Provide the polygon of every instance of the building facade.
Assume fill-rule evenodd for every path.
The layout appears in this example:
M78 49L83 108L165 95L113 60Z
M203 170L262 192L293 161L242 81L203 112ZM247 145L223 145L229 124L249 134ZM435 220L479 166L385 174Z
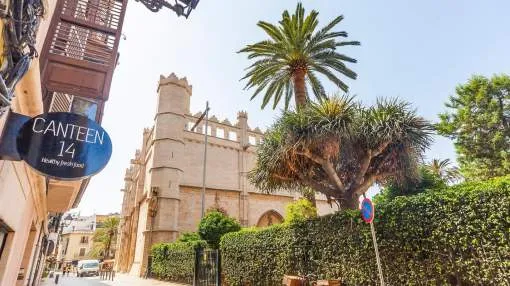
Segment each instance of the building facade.
M104 257L104 253L96 249L95 250L94 235L97 230L102 228L105 220L114 217L119 218L118 214L101 215L96 214L89 216L74 216L72 221L62 229L59 239L56 260L58 269L63 265L77 265L79 260L90 259L95 259ZM113 257L116 249L116 239L111 243L109 257Z
M1 0L0 5L0 50L0 72L4 75L4 68L8 67L5 56L14 46L12 35L4 31L13 27L13 19L18 19L13 8L17 5L43 5L44 16L40 17L39 12L33 13L32 18L17 22L24 23L14 27L26 29L18 32L23 33L33 28L36 34L33 54L41 56L32 59L28 69L19 82L15 85L13 101L9 101L2 97L2 107L8 106L12 112L31 117L47 112L65 111L84 115L100 123L104 106L108 97L111 80L118 57L117 51L127 0L61 0L27 1ZM36 172L22 161L2 160L0 162L0 286L27 285L38 285L44 268L45 257L53 252L55 245L49 242L56 239L60 223L61 214L78 205L89 180L65 181L47 178ZM0 112L0 140L2 140L9 112ZM21 14L35 12L23 6ZM36 26L26 28L26 25L38 22Z
M259 128L249 128L248 123L248 116L246 112L238 112L237 123L233 124L226 120L220 121L214 116L210 117L208 131L203 124L193 131L190 130L201 114L190 114L190 99L193 91L186 78L178 78L174 73L167 77L160 76L157 92L157 109L153 127L144 130L142 147L137 150L125 175L124 195L118 241L119 245L116 263L117 271L128 272L134 275L144 275L147 268L149 249L153 243L174 241L183 232L196 231L201 215L201 199L204 144L204 132L208 132L207 169L205 209L220 208L239 221L244 226L264 226L282 222L285 206L299 197L295 192L281 192L273 194L264 194L248 182L247 173L254 167L256 160L256 149L263 139L263 134ZM324 214L334 211L323 197L317 197L318 214Z

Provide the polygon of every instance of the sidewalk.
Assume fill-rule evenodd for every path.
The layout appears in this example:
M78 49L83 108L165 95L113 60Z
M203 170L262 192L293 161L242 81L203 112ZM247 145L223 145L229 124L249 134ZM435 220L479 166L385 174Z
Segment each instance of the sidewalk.
M118 286L130 285L137 286L183 286L187 284L183 284L167 282L151 279L145 279L134 276L133 276L126 274L116 274L115 277L114 281L103 281L101 282L107 285Z
M138 277L125 274L116 274L114 281L108 281L99 279L99 277L89 277L79 278L72 274L70 276L60 277L59 281L58 286L132 286L186 286L186 284L173 283L169 282L160 281L152 279L143 279ZM54 282L54 278L46 278L39 286L57 286ZM61 276L63 273L57 273Z

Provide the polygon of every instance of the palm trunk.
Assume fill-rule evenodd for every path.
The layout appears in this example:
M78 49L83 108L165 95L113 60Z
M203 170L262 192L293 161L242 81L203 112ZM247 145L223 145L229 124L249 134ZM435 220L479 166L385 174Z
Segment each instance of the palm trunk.
M307 103L306 91L305 80L305 70L298 69L293 76L294 85L295 99L296 109L300 109L304 107ZM315 191L311 190L310 192L305 192L304 197L316 208L317 206L315 196Z
M303 70L298 70L294 73L293 77L295 96L296 109L299 109L305 106L307 102L306 92L305 81L305 71Z
M109 255L109 253L111 245L111 240L113 239L112 235L110 235L106 246L105 249L104 258L103 258L104 260L108 259Z

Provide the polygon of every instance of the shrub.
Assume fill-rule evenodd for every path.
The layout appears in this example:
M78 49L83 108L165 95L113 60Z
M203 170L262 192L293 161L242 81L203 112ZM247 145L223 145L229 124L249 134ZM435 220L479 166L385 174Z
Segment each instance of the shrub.
M375 225L385 279L388 285L430 284L435 285L455 284L462 285L501 285L510 279L510 175L484 182L467 183L436 191L428 191L415 196L399 197L387 202L381 202L376 208ZM378 281L375 257L369 226L362 221L358 211L347 211L301 222L287 226L251 231L232 233L224 236L221 243L223 270L229 285L240 285L244 282L250 282L254 285L275 285L280 282L284 274L317 274L322 278L341 278L346 285L375 285Z
M294 223L308 219L313 218L317 216L317 210L309 200L305 199L300 199L296 201L288 204L285 209L285 223L289 224Z
M216 211L212 211L207 214L199 223L198 232L200 236L203 240L207 241L210 247L217 249L221 238L224 234L231 232L239 231L241 228L240 224L235 219L225 215L223 213Z
M200 241L201 239L198 233L194 232L183 232L179 237L176 242L191 242Z
M261 230L253 228L245 229L238 232L234 232L224 235L221 241L221 250L222 268L226 275L227 285L241 285L245 282L252 282L253 285L279 285L285 272L289 268L290 258L289 244L291 244L292 236L288 227L284 225L274 225Z
M152 266L151 270L153 275L158 279L177 282L189 283L193 279L195 250L200 247L204 247L208 244L205 241L199 240L198 241L188 242L160 243L153 245L151 250L152 258Z

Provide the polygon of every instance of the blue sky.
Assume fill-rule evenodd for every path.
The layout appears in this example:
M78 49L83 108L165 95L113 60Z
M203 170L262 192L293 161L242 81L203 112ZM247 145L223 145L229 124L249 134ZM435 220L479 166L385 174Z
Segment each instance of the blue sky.
M237 111L248 110L250 127L268 127L280 111L269 109L260 111L261 99L249 100L252 91L244 91L240 79L249 63L245 55L235 53L245 45L266 38L256 24L261 20L277 23L284 8L294 11L297 1L253 0L234 1L220 0L202 0L189 19L178 18L168 9L153 14L138 2L129 1L123 32L127 38L120 43L120 63L115 72L109 100L105 110L103 126L111 135L113 143L113 156L108 166L92 179L79 207L82 213L102 213L120 210L122 199L123 175L135 151L141 144L142 129L152 125L155 111L157 81L160 74L168 75L174 71L179 77L186 76L193 87L191 106L193 114L203 108L207 99L211 102L211 114L235 122ZM344 53L359 60L350 67L360 75L356 81L345 80L350 86L350 93L367 104L373 103L377 97L400 97L412 103L417 109L419 114L432 121L436 121L438 113L445 110L444 103L454 92L455 86L466 81L472 74L491 75L497 73L510 73L510 16L510 1L504 0L495 1L453 0L411 1L407 0L385 1L351 0L347 1L303 0L306 10L319 10L320 27L342 13L345 18L336 29L348 31L350 40L361 40L362 46L345 49ZM453 144L448 139L437 137L435 143L427 154L429 158L455 158ZM331 94L337 90L333 85L326 83L326 88Z

